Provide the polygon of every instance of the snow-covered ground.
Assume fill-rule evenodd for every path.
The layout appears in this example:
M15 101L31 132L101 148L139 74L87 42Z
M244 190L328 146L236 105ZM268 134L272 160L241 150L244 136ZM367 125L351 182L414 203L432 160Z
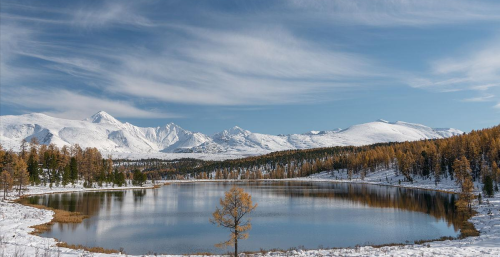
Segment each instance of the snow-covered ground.
M473 206L479 214L469 219L482 234L477 237L471 237L464 239L433 242L420 245L395 246L375 248L369 246L354 248L311 250L301 250L286 252L270 252L263 254L257 253L253 256L416 256L500 256L500 194L498 193L492 198L486 198L481 205ZM52 218L53 212L34 208L11 202L0 202L0 256L88 256L125 256L118 254L109 254L91 253L79 250L57 247L54 239L30 235L33 230L30 226L49 222ZM395 176L394 171L381 171L370 174L362 181L358 178L348 180L345 173L333 173L325 172L306 178L299 178L293 180L324 181L358 183L367 183L437 190L455 192L459 190L452 180L446 179L436 186L433 180L425 179L416 180L413 184L403 182L399 184L398 179L404 180L401 176ZM86 189L81 186L70 187L58 187L51 188L45 187L28 187L26 194L36 194L91 190L125 189L134 187ZM9 200L13 200L16 196L11 196Z
M353 175L352 179L349 179L346 171L327 171L312 175L308 177L295 178L289 180L314 181L332 181L346 183L361 183L394 186L409 188L413 188L435 190L450 192L454 193L459 192L459 188L455 183L455 181L449 178L441 178L441 181L437 185L434 181L434 178L430 177L426 179L417 178L412 182L404 182L405 178L402 174L396 175L395 171L391 169L387 170L382 170L371 173L369 172L363 180L357 175ZM479 190L481 184L477 182L475 184L476 189Z

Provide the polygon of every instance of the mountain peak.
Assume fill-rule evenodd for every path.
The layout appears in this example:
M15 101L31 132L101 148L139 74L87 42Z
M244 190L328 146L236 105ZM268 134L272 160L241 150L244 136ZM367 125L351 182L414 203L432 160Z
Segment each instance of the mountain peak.
M100 111L96 113L89 118L85 119L88 121L94 123L98 123L117 124L121 124L121 122L116 119L105 111Z
M238 126L235 126L233 127L228 130L227 131L231 134L235 135L236 134L245 134L249 132L245 130Z
M383 119L380 119L376 120L376 122L389 123L389 121Z

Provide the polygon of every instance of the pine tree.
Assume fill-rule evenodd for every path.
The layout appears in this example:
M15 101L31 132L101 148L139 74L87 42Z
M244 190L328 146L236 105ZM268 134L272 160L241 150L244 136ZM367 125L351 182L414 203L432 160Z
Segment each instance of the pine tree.
M119 172L118 169L115 169L114 172L114 184L119 186L120 187L126 184L125 175L123 172Z
M36 149L32 150L28 159L28 169L30 180L33 184L39 184L40 182L39 169L38 158L36 154Z
M70 180L72 184L76 184L75 183L78 179L78 166L77 159L75 157L71 157L70 162L70 167L69 165L70 171Z
M71 179L71 173L70 164L69 164L64 167L62 179L62 184L65 188L66 185L70 183Z
M486 196L488 197L492 197L494 194L493 180L490 175L486 175L484 179L484 183L483 190Z
M139 169L135 169L133 173L133 179L132 181L133 185L141 186L146 182L147 178L146 174L142 172Z

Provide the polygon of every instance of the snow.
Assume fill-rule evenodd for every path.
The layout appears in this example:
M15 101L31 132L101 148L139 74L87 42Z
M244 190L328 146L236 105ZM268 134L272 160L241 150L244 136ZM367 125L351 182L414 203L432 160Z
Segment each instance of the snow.
M481 205L475 204L474 208L479 213L470 220L481 233L479 237L470 237L465 239L430 242L422 245L389 246L380 248L366 246L353 248L306 250L296 250L285 252L272 252L251 254L255 256L300 256L304 257L315 256L444 256L452 257L469 256L500 256L500 192L492 198L486 198ZM33 230L29 226L46 223L52 219L53 211L41 210L10 202L0 202L0 256L7 256L104 256L108 257L117 256L125 256L118 254L107 254L87 253L82 250L75 250L57 247L54 239L36 236L28 234ZM349 180L345 172L325 172L305 178L298 178L292 180L325 181L355 183L367 183L415 188L443 190L456 193L458 189L453 180L445 179L437 186L431 179L416 179L414 183L405 182L397 183L402 177L396 176L394 170L383 170L368 175L363 181L357 177ZM108 187L93 189L86 189L79 185L74 187L28 187L28 194L37 194L76 191L114 189ZM192 181L178 181L180 182L193 182ZM11 200L16 197L11 196Z
M129 123L123 123L103 111L101 111L82 121L57 118L39 113L28 114L16 116L9 115L0 117L0 144L7 149L19 150L22 139L29 141L35 136L43 145L52 143L60 147L66 145L79 144L82 148L95 147L106 154L110 154L115 158L129 156L134 159L155 157L164 159L189 158L198 158L215 160L258 155L276 151L337 146L356 146L387 142L396 142L443 138L464 133L455 129L433 129L423 125L404 122L390 122L383 120L352 126L346 129L337 129L329 131L312 131L302 134L280 135L271 135L251 132L237 126L210 136L197 132L188 131L173 123L156 127L139 127Z

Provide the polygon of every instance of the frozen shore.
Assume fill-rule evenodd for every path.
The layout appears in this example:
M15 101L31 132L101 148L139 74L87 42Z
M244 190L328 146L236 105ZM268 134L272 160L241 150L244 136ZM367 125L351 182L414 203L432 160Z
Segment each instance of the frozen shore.
M457 240L438 241L419 245L392 246L377 248L369 246L354 248L311 250L301 250L286 252L270 252L263 254L257 253L252 256L496 256L500 256L500 194L496 193L494 198L484 198L481 205L475 204L474 208L479 213L470 220L480 232L480 236ZM9 201L5 202L0 201L0 257L13 256L103 256L109 257L114 256L126 256L122 254L113 254L91 253L80 250L75 250L56 246L56 240L51 238L45 238L29 234L33 231L32 226L49 222L53 215L52 211L37 209ZM453 192L457 192L458 188L452 180L443 179L437 186L433 180L427 179L416 180L412 183L399 182L402 178L395 175L393 170L381 171L370 174L363 180L356 178L349 180L345 173L334 173L324 172L310 177L293 179L295 180L340 182L355 183L366 183ZM119 188L105 187L93 189L87 189L79 186L55 187L51 188L45 187L29 187L25 195L78 191L132 189L138 187L123 187ZM8 200L15 200L16 198L13 194ZM151 183L145 187L152 187Z

